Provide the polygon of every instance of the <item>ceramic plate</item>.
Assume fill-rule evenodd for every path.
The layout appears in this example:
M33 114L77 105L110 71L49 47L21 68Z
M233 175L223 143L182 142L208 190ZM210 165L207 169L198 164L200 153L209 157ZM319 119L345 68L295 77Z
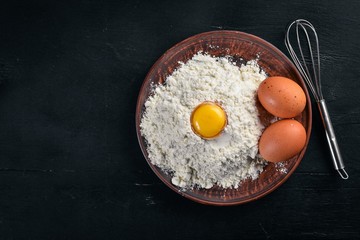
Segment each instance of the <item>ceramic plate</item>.
M156 63L151 68L144 81L139 94L136 111L136 128L139 144L146 160L153 171L166 185L177 193L187 198L200 203L214 205L234 205L244 203L258 199L273 191L289 178L299 164L306 150L310 135L311 127L311 107L309 95L304 82L293 64L282 52L272 45L259 37L241 32L235 31L213 31L199 34L191 37L179 43L164 53ZM306 130L307 134L306 146L298 155L280 164L275 164L271 163L266 166L257 180L247 180L242 182L239 188L235 189L226 189L216 186L210 189L197 189L184 191L171 183L171 177L150 162L146 148L146 141L141 135L139 126L141 118L145 110L144 104L151 92L151 84L163 84L167 76L171 74L179 65L179 61L186 62L200 51L207 53L213 56L230 56L236 61L246 61L258 58L258 65L270 76L283 76L294 80L304 89L307 99L307 105L305 109L296 119L303 124ZM271 117L258 103L260 117L264 125L268 125Z

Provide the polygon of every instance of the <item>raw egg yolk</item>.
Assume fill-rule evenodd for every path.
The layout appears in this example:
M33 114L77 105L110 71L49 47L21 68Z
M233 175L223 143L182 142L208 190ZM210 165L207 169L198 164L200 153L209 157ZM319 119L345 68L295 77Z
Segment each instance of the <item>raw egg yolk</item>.
M191 115L191 120L190 118L192 128L195 133L201 137L205 139L211 139L217 137L222 132L226 125L227 121L227 117L225 112L222 107L215 103L211 102L204 102L196 107L193 111Z

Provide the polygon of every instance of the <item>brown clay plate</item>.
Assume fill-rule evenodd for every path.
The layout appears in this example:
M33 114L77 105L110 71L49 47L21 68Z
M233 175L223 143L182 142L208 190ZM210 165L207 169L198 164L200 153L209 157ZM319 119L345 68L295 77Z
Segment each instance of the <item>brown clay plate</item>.
M136 128L138 140L143 154L149 165L156 175L169 187L176 192L187 198L200 203L214 205L235 205L244 203L258 199L268 194L277 188L286 181L298 166L306 150L310 135L312 120L311 107L309 95L304 82L295 67L291 62L282 52L272 45L259 37L241 32L235 31L212 31L193 36L181 42L174 46L166 52L160 58L151 68L144 81L139 94L136 110ZM294 80L303 88L307 97L307 105L305 109L296 119L303 124L307 132L306 146L298 155L284 162L281 166L272 163L266 166L264 170L256 180L247 180L243 182L238 189L224 189L216 186L210 189L203 189L183 190L175 186L171 182L171 177L150 162L147 152L145 139L141 135L139 126L141 118L145 110L144 104L151 93L151 84L163 84L167 76L171 74L179 65L179 61L186 62L200 51L205 52L213 56L230 56L235 60L242 59L246 61L259 58L258 63L261 68L266 72L268 76L283 76ZM259 114L262 121L267 126L271 117L258 103Z

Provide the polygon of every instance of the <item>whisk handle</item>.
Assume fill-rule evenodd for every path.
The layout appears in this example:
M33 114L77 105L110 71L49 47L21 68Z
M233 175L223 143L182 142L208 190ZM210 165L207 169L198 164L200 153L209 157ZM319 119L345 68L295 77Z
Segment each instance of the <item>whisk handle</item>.
M338 171L340 175L343 179L347 179L348 175L345 170L345 166L343 161L337 141L335 134L330 117L328 111L325 100L323 99L318 101L318 106L321 116L325 129L326 135L330 150L333 162L334 168Z

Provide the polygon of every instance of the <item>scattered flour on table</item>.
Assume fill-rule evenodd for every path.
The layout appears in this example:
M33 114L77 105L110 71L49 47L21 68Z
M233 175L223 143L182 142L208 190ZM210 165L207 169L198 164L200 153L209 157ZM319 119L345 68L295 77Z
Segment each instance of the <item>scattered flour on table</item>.
M145 103L145 111L142 117L140 127L142 136L146 139L148 156L152 163L172 175L172 183L177 186L185 188L199 187L204 188L210 188L216 184L225 188L237 188L242 180L249 178L256 179L267 163L258 155L258 141L264 127L261 123L256 106L256 91L260 83L266 78L266 74L261 70L255 60L250 61L240 67L225 57L213 57L199 52L192 59L185 63L181 63L180 67L167 78L164 85L158 85L154 90L153 95L149 97ZM204 101L217 101L227 113L228 123L221 136L213 140L204 140L192 132L190 121L190 116L194 108Z

